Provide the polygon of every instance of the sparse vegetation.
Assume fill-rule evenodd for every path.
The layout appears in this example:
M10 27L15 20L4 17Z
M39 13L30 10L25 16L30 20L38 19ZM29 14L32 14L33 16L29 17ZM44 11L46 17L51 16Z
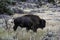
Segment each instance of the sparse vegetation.
M54 6L56 2L54 1L56 0L48 0L48 3L52 3Z
M43 30L39 30L37 31L36 35L34 35L34 32L31 33L31 31L28 32L26 32L26 30L23 29L23 30L19 30L18 28L16 32L10 30L5 30L3 27L2 28L0 27L0 40L48 40L51 39L51 40L60 40L60 19L59 19L60 18L60 15L59 14L60 14L60 11L58 12L58 10L60 10L59 8L56 8L56 9L53 8L50 8L48 7L46 8L46 7L43 7L39 9L41 11L41 10L45 12L43 13L40 12L40 13L38 13L37 12L34 14L39 15L39 17L44 18L47 21L46 28L47 28L46 30L43 29ZM12 15L13 14L13 11L12 10L10 10L10 8L8 8L9 5L15 5L15 2L12 2L11 0L2 0L0 1L0 14L8 14L8 15ZM50 38L48 37L50 34L48 34L47 29L50 29L48 31L50 30L54 32L57 32L55 36L55 33L53 33L54 35L52 35L53 37ZM14 17L16 18L16 17L22 16L26 14L16 14ZM55 4L55 1L54 0L49 0L49 3ZM26 0L22 0L22 2L26 1ZM51 11L56 10L54 12ZM42 5L42 4L39 4L39 5ZM57 35L57 34L59 34ZM14 38L16 38L14 39ZM29 10L29 9L28 9ZM37 14L36 14L37 13ZM18 33L17 32L18 32ZM48 38L47 37L48 37ZM46 39L47 38L47 39Z
M10 6L12 2L9 0L1 0L0 3L0 14L5 14L12 15L13 13L13 11L9 9L11 8L8 8L9 4Z

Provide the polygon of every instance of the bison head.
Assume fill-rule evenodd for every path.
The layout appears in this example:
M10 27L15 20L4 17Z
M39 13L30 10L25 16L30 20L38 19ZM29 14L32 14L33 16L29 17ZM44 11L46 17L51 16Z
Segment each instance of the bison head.
M40 19L40 23L38 28L42 28L41 29L45 28L46 24L46 21L44 19Z

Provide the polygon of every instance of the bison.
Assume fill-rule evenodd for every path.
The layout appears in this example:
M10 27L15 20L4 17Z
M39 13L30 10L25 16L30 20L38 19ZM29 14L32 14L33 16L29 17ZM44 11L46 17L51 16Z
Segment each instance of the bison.
M13 28L15 32L17 28L19 25L22 29L23 28L25 27L28 32L30 29L34 31L35 32L37 32L38 27L39 28L43 29L45 27L46 23L46 21L45 20L40 18L39 16L35 15L24 15L24 16L16 18L15 20L14 18L14 27Z

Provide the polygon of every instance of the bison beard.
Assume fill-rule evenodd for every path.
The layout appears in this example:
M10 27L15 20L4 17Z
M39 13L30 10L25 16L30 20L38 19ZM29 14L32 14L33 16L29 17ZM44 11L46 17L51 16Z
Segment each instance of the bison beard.
M40 19L38 16L34 15L24 15L24 16L16 18L15 20L14 18L14 27L13 28L15 32L18 26L20 26L22 28L26 27L26 30L29 31L30 29L34 31L35 32L37 32L38 27L39 28L43 29L45 27L46 23L47 22L43 19Z

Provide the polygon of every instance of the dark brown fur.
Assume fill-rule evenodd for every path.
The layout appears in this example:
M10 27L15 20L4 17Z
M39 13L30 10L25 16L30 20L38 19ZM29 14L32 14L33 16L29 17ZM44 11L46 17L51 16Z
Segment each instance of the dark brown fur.
M47 22L43 19L39 18L39 16L35 15L24 15L24 16L16 18L15 20L14 18L14 24L15 24L13 28L15 32L18 26L20 26L21 28L25 28L24 27L28 30L27 31L31 29L32 30L35 32L37 32L38 27L39 28L43 29L45 27L46 23Z

